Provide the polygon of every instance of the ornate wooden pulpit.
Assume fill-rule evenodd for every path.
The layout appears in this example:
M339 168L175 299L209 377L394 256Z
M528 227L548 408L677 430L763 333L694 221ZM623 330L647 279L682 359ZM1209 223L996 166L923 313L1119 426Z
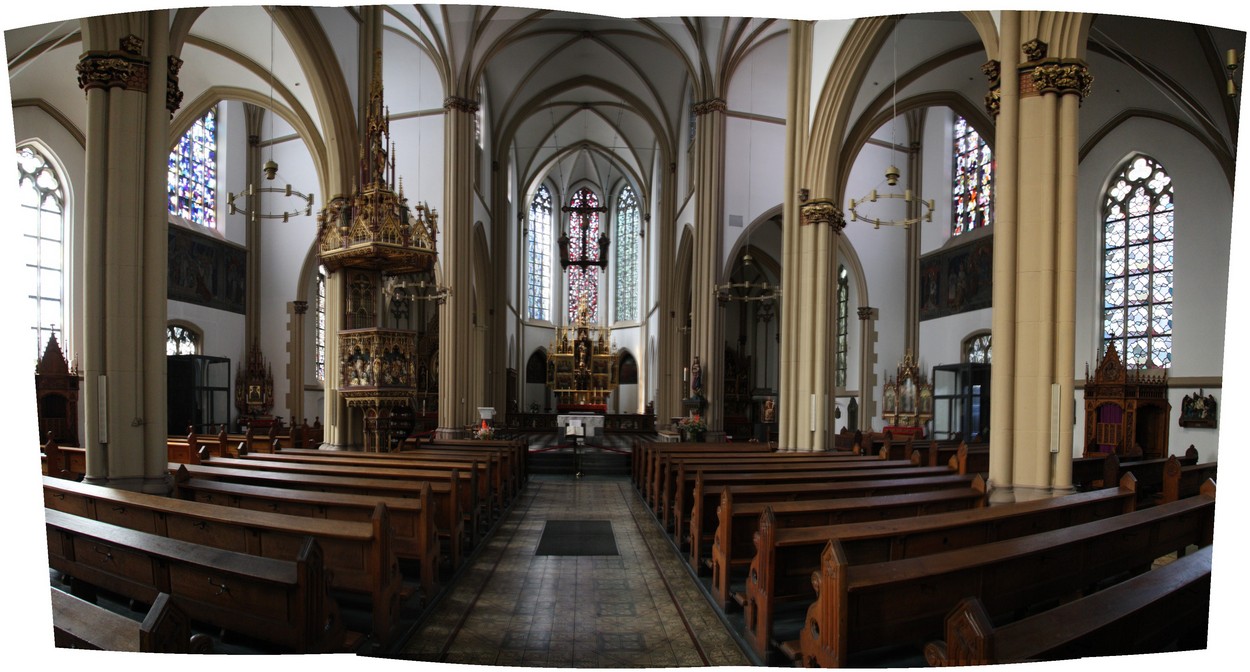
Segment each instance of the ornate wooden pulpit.
M1121 457L1163 458L1167 456L1170 406L1166 370L1126 369L1115 346L1113 342L1107 346L1103 359L1091 378L1087 364L1084 390L1085 428L1084 436L1085 454L1113 453Z

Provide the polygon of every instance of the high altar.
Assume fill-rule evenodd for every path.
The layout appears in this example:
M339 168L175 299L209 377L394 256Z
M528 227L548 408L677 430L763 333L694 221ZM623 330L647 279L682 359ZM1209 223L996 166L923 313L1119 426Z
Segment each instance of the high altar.
M894 436L913 435L922 438L925 434L925 424L932 418L933 408L933 389L915 362L911 353L907 352L895 375L888 378L883 390L882 415L886 425L885 431L891 432Z
M556 327L555 342L549 346L548 364L546 385L557 396L557 410L561 412L574 411L606 412L606 398L619 386L619 371L617 354L610 340L610 333L607 327L590 324L588 309L584 301L579 306L573 325Z

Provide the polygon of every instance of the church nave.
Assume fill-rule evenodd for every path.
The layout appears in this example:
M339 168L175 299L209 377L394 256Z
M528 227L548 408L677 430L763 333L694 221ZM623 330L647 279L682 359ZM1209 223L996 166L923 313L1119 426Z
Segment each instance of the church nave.
M626 479L533 475L524 494L409 641L399 657L425 661L487 665L560 667L651 667L740 666L752 664L707 601L681 558ZM610 521L618 555L562 556L535 554L548 521Z

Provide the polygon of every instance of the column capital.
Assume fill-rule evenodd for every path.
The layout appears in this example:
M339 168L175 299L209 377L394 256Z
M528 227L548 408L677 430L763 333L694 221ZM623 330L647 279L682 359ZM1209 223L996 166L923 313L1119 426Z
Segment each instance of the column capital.
M801 225L820 224L827 224L831 226L836 234L840 234L847 224L843 212L831 199L816 199L803 202L800 207L801 219Z
M1048 43L1037 38L1024 42L1021 46L1023 53L1028 61L1039 61L1047 58L1048 52Z
M727 103L724 98L716 97L697 102L693 106L693 111L696 116L700 116L712 112L723 112L727 110Z
M170 55L168 59L166 98L166 107L172 117L180 107L184 97L184 93L180 90L178 77L180 69L184 61L176 56Z
M149 60L141 55L143 40L132 34L119 39L119 49L106 51L88 51L83 53L76 67L80 89L88 92L94 89L108 89L119 87L128 90L146 92L148 88L149 68Z
M480 106L478 101L463 97L457 96L448 96L444 101L444 111L458 111L462 112L475 113L479 110Z
M989 89L985 97L985 108L988 114L992 117L997 117L1000 110L1001 102L1001 63L997 60L990 60L981 66L981 70L987 76Z
M1047 93L1057 93L1061 95L1075 94L1082 100L1090 95L1093 79L1087 64L1079 60L1056 59L1043 62L1026 71L1022 71L1020 91L1022 97Z
M306 314L309 305L308 301L297 300L292 302L294 313L298 315L302 315Z
M857 308L857 313L860 320L869 320L874 318L877 310L875 307L867 306Z

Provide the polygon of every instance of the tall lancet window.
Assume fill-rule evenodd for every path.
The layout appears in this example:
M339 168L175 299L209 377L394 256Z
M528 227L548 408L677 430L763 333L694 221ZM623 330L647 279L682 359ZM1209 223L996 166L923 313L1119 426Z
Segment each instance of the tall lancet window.
M846 386L848 341L847 334L849 327L848 317L849 295L849 284L848 271L844 265L839 265L838 272L837 299L837 330L836 385L841 388Z
M1127 368L1168 368L1171 364L1174 275L1174 214L1172 181L1162 166L1152 158L1139 155L1129 160L1112 181L1105 195L1103 208L1104 232L1104 325L1103 347L1114 342Z
M569 236L568 255L569 261L596 261L600 259L599 239L600 225L600 213L594 209L600 207L597 195L588 188L582 188L575 193L570 201L571 208L579 208L583 210L572 210L569 215ZM598 292L599 268L595 266L582 267L570 265L567 269L568 291L568 319L571 324L575 319L579 305L584 300L588 309L588 317L591 322L598 322Z
M993 170L994 164L991 150L983 138L963 117L956 115L954 121L954 148L952 237L993 224Z
M640 224L640 211L636 194L631 187L625 186L618 199L616 215L616 245L617 253L615 303L616 307L616 321L637 320L639 304L640 246L639 230Z
M200 225L216 229L217 149L217 117L215 109L210 109L185 133L169 156L168 167L168 192L170 213Z
M540 186L531 202L526 234L527 256L527 318L535 320L551 320L552 284L552 197L546 185Z
M28 307L24 321L32 330L35 359L41 356L48 341L54 334L64 346L64 282L66 193L60 177L53 166L44 155L30 145L17 149L19 180L20 227L24 244L25 281L21 283L28 298Z

